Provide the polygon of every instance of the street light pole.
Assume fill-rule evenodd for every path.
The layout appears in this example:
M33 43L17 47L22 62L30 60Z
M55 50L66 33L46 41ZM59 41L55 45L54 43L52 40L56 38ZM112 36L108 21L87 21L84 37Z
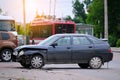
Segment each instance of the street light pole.
M54 0L54 19L55 21L55 16L56 4L56 0Z
M25 0L23 0L23 25L25 33L24 38L24 43L26 46L26 13L25 4Z
M51 14L51 0L50 0L49 5L49 17Z
M107 4L107 0L104 0L104 38L108 39L108 17Z

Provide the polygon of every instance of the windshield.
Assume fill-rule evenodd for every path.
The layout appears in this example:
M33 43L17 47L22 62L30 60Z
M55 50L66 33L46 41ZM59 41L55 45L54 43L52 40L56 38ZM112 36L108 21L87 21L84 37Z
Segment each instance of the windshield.
M0 20L0 31L15 31L15 24L14 20Z
M58 36L52 35L54 36L51 36L47 38L38 44L39 45L47 46L51 45L54 41L58 39Z

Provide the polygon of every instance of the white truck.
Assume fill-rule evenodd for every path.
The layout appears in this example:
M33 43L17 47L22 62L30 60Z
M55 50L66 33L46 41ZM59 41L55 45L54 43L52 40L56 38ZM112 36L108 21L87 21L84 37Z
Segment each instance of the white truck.
M17 35L17 33L15 29L15 22L14 18L13 18L10 16L6 16L0 15L0 31L7 31L11 32L16 35Z

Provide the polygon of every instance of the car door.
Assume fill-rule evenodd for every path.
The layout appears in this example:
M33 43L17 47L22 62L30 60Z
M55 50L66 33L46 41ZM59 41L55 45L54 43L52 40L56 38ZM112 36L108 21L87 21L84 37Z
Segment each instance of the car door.
M88 60L90 58L88 57L92 57L90 56L94 53L94 49L93 51L94 47L93 45L86 36L75 36L73 37L72 38L72 43L73 41L72 46L72 61L75 62L84 62Z
M72 61L71 60L71 37L67 36L63 37L62 37L58 39L58 40L53 43L56 43L58 45L53 47L54 46L51 46L49 47L48 52L48 62L60 63L64 63Z

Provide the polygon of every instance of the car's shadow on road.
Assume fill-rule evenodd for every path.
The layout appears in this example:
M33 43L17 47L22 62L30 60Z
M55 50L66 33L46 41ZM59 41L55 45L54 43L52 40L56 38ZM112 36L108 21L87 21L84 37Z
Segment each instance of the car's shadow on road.
M82 68L69 67L64 67L66 68L62 67L63 68L59 67L54 67L50 68L42 68L42 70L77 70Z
M70 69L72 70L74 69L74 70L77 70L77 69L82 69L82 68L75 68L75 67L65 67L65 68L64 67L53 67L51 68L51 67L47 67L47 68L46 67L44 68L37 69L37 70L62 70L65 69L65 70L69 70ZM36 69L33 68L24 68L24 67L11 67L11 68L16 68L16 69L29 69L29 70L36 70ZM10 68L10 67L9 67Z
M85 68L76 68L72 67L74 68L70 67L71 68L68 67L64 68L56 67L58 68L54 67L56 68L53 67L51 68L43 68L40 70L106 70L110 68L103 68L97 69Z
M0 62L0 69L5 69L3 68L8 69L15 69L28 70L46 70L44 71L48 70L46 71L57 70L105 70L114 69L112 68L103 67L99 69L92 69L88 68L86 69L80 68L80 67L76 65L71 65L73 66L69 65L71 66L67 65L69 66L65 65L61 66L60 64L60 66L58 65L54 66L56 65L49 65L42 67L44 68L39 69L35 69L31 68L32 67L26 68L22 67L19 63L9 62Z
M13 68L20 69L33 70L41 70L45 71L43 70L47 71L45 70L49 71L60 70L108 70L113 68L103 68L97 69L85 68L85 69L77 67L49 67L45 68L47 67L44 68L44 67L40 69L27 68L21 67L15 67Z

